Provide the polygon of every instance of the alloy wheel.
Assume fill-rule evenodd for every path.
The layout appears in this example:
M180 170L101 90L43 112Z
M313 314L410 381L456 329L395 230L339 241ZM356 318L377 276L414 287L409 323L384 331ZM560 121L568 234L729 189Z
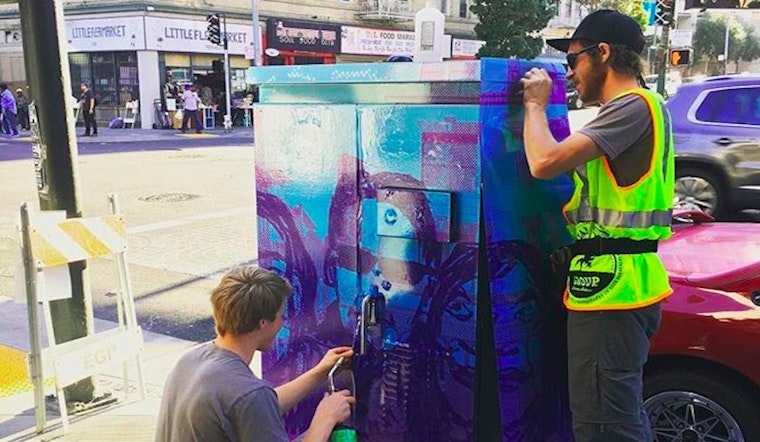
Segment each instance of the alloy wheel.
M655 442L744 442L744 438L738 424L728 411L719 404L707 397L695 393L684 391L667 391L652 396L646 400L644 406L650 420Z
M675 185L674 206L675 209L691 210L698 210L712 215L718 203L718 192L711 182L699 176L683 176L676 179Z

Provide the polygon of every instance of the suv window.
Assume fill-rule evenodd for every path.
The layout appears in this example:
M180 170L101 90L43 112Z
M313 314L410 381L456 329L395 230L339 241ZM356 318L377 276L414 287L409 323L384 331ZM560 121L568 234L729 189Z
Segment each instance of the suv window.
M699 106L695 114L697 121L721 123L749 125L760 125L760 88L756 87L747 87L745 88L735 88L710 91Z

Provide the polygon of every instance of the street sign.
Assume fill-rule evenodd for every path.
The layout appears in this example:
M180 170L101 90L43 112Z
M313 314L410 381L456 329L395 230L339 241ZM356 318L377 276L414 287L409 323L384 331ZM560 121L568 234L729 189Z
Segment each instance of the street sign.
M691 29L676 29L671 31L670 36L670 47L692 47L692 38L693 34Z
M655 19L657 7L657 3L653 0L645 1L642 5L647 14L647 25L652 27L655 23Z

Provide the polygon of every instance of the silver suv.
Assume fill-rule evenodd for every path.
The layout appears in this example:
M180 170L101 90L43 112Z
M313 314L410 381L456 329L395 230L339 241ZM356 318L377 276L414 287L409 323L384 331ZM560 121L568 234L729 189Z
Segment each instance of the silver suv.
M676 187L675 208L698 210L720 217L738 209L760 209L760 74L711 77L698 82L683 84L666 104L672 116L676 159Z

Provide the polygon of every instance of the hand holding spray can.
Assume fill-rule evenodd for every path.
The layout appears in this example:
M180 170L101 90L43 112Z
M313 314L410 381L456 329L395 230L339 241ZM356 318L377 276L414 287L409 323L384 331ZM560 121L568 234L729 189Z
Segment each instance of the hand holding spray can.
M330 437L330 442L358 442L358 437L355 429L339 423L333 430ZM341 369L345 359L344 357L340 357L338 360L330 370L328 374L329 388L329 393L334 395L338 390L335 384L335 374Z

